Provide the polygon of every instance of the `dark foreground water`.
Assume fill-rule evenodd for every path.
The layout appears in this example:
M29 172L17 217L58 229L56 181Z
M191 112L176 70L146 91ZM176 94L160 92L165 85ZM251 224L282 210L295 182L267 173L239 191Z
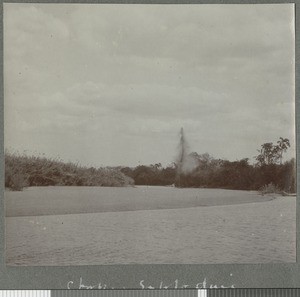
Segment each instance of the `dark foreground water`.
M79 265L122 264L136 263L141 264L162 264L173 263L179 264L224 263L275 263L296 261L296 197L263 197L253 192L206 189L179 189L163 187L113 188L48 187L50 188L32 188L22 192L7 192L6 196L8 216L6 220L6 260L8 265ZM158 203L161 196L162 203Z

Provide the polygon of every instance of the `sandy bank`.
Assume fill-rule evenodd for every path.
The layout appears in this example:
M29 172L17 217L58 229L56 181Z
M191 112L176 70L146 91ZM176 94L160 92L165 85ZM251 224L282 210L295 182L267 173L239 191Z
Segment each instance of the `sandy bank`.
M140 186L138 187L116 188L94 187L35 187L26 189L21 192L13 192L9 191L5 192L6 212L6 216L10 217L19 216L32 216L47 215L70 214L113 212L142 210L173 209L225 205L230 205L268 201L275 198L269 195L262 196L253 191L226 190L220 189L181 189L170 187L154 187Z

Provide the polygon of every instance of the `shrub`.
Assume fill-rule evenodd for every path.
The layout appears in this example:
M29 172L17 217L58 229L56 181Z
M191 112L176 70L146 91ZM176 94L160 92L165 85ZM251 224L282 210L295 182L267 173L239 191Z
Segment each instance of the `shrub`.
M122 186L133 185L134 183L133 179L122 173L119 168L89 168L71 163L65 163L60 160L55 160L43 157L28 156L24 155L11 154L6 152L5 155L5 187L14 190L19 191L28 186L53 186L57 185L64 186Z
M5 187L9 188L13 191L21 191L25 187L28 185L27 181L25 177L22 173L18 172L13 173L11 170L7 170L9 171L5 174Z
M268 183L270 184L265 185L260 189L260 193L263 195L268 194L274 194L272 193L282 194L282 191L275 185L272 183Z

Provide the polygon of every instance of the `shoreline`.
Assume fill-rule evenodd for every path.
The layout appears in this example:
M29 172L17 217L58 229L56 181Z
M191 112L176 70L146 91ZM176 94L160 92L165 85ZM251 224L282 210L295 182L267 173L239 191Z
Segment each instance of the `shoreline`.
M265 202L273 200L281 196L278 194L267 194L263 196L253 191L229 190L215 189L183 188L162 187L140 186L134 188L80 187L59 187L33 187L21 192L5 192L6 217L16 217L71 214L90 213L111 213L146 210L177 209L181 209L197 207L207 207L229 205L246 204L259 202Z
M134 212L146 212L144 211L150 212L157 211L188 210L208 208L219 208L235 206L242 206L248 204L265 203L270 202L276 200L281 197L272 197L272 199L259 202L251 202L235 204L212 205L202 205L189 207L171 208L163 208L147 209L125 210L112 211L92 212L87 212L69 213L53 214L33 215L29 215L7 216L4 218L21 218L40 217L61 216L83 215L87 215L108 214L118 214Z

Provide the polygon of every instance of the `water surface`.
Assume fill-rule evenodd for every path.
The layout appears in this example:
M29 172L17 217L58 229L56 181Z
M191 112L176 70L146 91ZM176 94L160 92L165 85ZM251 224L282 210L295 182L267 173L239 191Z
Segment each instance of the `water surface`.
M61 188L37 188L18 193L9 192L5 199L11 199L15 193L14 202L20 201L23 193L22 205L29 203L26 213L32 208L36 213L43 212L48 215L19 216L6 218L6 261L8 265L90 265L113 264L191 264L234 263L273 263L296 262L296 197L279 197L265 202L263 197L250 192L200 189L177 189L160 187L151 189L137 188L137 196L132 196L135 188L71 188L68 196L66 187ZM43 202L48 197L55 197L52 203L46 202L50 207L48 212L40 204L34 205L39 196ZM202 203L213 198L212 206L196 206L200 199ZM88 211L95 207L101 208L103 199L104 212ZM59 214L66 211L69 205L69 212L75 210L79 213L69 214ZM114 197L111 206L108 200L100 197ZM17 215L23 207L16 204ZM159 192L164 203L158 204ZM86 202L91 200L99 201L90 205ZM78 205L78 201L82 201L83 212ZM141 202L137 198L145 191ZM174 203L166 202L174 197ZM163 205L165 209L156 209ZM113 209L112 213L108 211L109 207ZM57 210L58 214L50 214ZM72 208L74 200L76 207ZM138 210L144 204L144 209ZM27 193L34 193L33 197ZM235 201L242 201L239 205ZM127 202L122 204L122 199Z

